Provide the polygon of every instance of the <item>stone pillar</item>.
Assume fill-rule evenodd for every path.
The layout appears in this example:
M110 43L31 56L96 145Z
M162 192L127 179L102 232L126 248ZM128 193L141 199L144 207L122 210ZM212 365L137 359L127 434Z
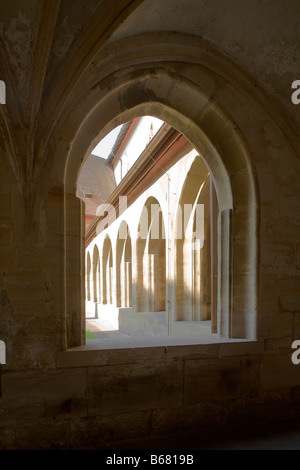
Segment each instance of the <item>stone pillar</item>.
M127 261L126 263L125 261L125 274L126 278L125 287L125 306L127 307L131 307L132 305L132 265L131 261Z
M155 296L155 255L151 253L147 255L147 266L146 270L147 274L147 280L145 288L146 288L147 292L148 303L147 304L147 312L151 312L155 311L155 300L154 302Z
M211 292L210 296L211 300L211 333L217 333L217 298L218 264L218 252L217 248L218 244L217 228L218 212L218 208L216 192L213 183L211 176L210 179L210 257L211 265L210 269L211 277Z
M201 318L201 306L200 302L202 287L202 281L200 272L201 262L201 253L200 246L197 247L192 245L192 291L193 303L192 307L193 309L193 313L192 317L193 321L199 321Z
M85 343L85 298L84 285L85 274L84 223L84 203L74 195L66 194L65 231L65 246L66 252L65 256L66 268L66 310L67 332L67 348L78 346Z
M220 256L218 262L219 281L218 286L218 304L219 308L218 317L218 331L221 336L228 337L232 337L231 329L232 317L232 240L232 209L220 211L218 222L218 228L221 234L219 238L219 250Z

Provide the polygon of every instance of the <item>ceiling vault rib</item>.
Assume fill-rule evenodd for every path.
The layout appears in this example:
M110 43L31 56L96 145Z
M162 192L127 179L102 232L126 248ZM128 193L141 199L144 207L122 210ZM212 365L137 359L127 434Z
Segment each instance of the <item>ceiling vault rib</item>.
M103 2L94 16L92 24L88 25L89 32L86 33L84 38L79 38L72 47L68 58L66 58L60 73L52 89L47 90L47 101L45 101L43 108L43 117L48 116L55 116L48 126L45 126L40 137L42 145L38 145L39 148L38 161L43 160L44 156L40 149L46 148L52 133L63 112L65 105L72 97L76 96L76 87L81 85L82 78L93 60L107 40L136 7L140 5L144 0L115 0L112 6L106 7ZM44 161L40 161L39 172L42 171ZM87 53L87 44L92 44L89 48ZM98 26L101 25L101 30Z
M56 24L61 1L62 0L56 0L51 2L44 0L42 10L33 61L30 80L31 86L29 90L30 92L28 96L29 118L28 128L29 128L27 143L27 159L26 176L29 181L33 178L35 150L35 135L44 87L45 77L47 72L48 64L53 42Z
M15 138L12 125L7 112L2 104L0 107L0 113L1 111L3 125L1 127L1 132L3 136L3 140L7 151L7 155L11 168L16 179L17 184L22 195L24 195L24 190L25 176L20 163L20 159L18 155L17 146L15 143Z
M5 49L3 43L3 39L0 35L0 69L4 75L5 82L11 84L7 92L7 102L6 106L0 105L0 112L2 119L1 131L9 162L13 173L16 179L17 184L21 194L24 194L25 176L25 165L22 164L22 159L18 152L17 136L14 128L22 129L22 123L24 119L20 105L16 98L17 94L12 72L7 59L6 58ZM14 126L12 121L13 116Z

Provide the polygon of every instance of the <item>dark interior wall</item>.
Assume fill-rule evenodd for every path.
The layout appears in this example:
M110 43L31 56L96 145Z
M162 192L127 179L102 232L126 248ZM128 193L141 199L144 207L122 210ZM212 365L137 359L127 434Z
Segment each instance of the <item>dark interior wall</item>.
M222 28L226 41L222 40L216 2L202 2L211 27L204 37L202 20L194 15L197 2L187 2L183 23L176 7L172 12L172 33L160 23L172 4L161 1L160 20L155 15L155 2L113 2L107 10L101 2L90 2L83 13L81 2L56 2L61 9L37 2L6 2L0 16L2 44L0 75L7 85L7 105L1 105L0 178L0 245L1 267L0 339L6 344L6 364L0 366L0 448L41 448L95 446L121 439L172 431L176 428L264 417L294 415L299 411L300 367L291 362L291 342L300 338L299 261L299 170L298 107L291 102L291 82L297 78L299 55L294 56L300 30L295 26L299 5L292 1L282 10L281 2L254 2L252 14L239 20L235 6L245 4L236 0L228 5L227 29ZM222 199L223 209L230 207L228 192L222 186L225 177L233 191L233 209L237 217L242 213L249 214L235 224L236 259L245 261L242 274L236 271L235 324L244 331L248 324L259 332L258 341L182 346L120 350L78 351L66 350L84 342L83 296L83 212L73 190L81 163L101 133L136 112L138 107L166 119L181 130L207 158L227 199ZM243 236L254 226L253 244L246 251ZM138 22L141 14L151 22L152 35L148 25ZM184 35L190 20L194 37ZM255 258L255 274L246 272ZM164 29L161 35L155 34L155 25ZM130 34L141 34L138 49L136 39ZM255 175L247 185L249 173ZM67 6L70 14L62 17ZM272 43L275 24L276 41ZM243 292L239 304L238 292Z

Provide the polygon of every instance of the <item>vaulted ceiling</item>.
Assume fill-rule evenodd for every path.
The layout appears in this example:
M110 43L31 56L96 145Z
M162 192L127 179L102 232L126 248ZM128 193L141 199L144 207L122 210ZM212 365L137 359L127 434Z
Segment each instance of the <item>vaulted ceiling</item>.
M215 1L207 0L5 0L0 0L0 78L7 83L7 105L0 107L0 128L2 135L0 144L6 152L20 190L26 200L30 200L47 158L47 148L57 121L79 90L85 74L104 46L127 37L143 33L168 32L194 35L210 43L253 76L253 83L261 85L271 96L290 116L290 122L300 123L300 116L294 117L295 110L290 99L292 81L300 77L296 75L300 68L300 56L298 49L300 42L300 31L298 23L300 4L298 0L290 0L287 4L279 0L253 0L249 2L238 0Z
M1 128L4 145L19 187L26 199L30 199L35 185L35 181L39 179L43 166L48 141L51 137L51 132L70 96L76 92L76 88L90 63L110 36L134 9L140 4L143 0L90 0L86 1L78 0L0 0L0 75L7 85L7 102L5 107L1 106Z

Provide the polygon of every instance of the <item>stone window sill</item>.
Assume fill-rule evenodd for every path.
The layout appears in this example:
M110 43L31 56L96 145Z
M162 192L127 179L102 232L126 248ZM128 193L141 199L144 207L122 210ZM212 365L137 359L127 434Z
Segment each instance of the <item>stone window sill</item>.
M113 339L109 338L100 340L96 339L90 339L86 340L86 344L81 346L72 348L59 354L57 358L57 365L59 368L118 364L135 363L143 360L176 360L199 359L203 358L208 359L214 359L222 357L255 355L262 354L264 347L263 342L243 339L230 339L222 338L217 335L210 335L199 339L188 337L154 337L148 338L136 337Z

